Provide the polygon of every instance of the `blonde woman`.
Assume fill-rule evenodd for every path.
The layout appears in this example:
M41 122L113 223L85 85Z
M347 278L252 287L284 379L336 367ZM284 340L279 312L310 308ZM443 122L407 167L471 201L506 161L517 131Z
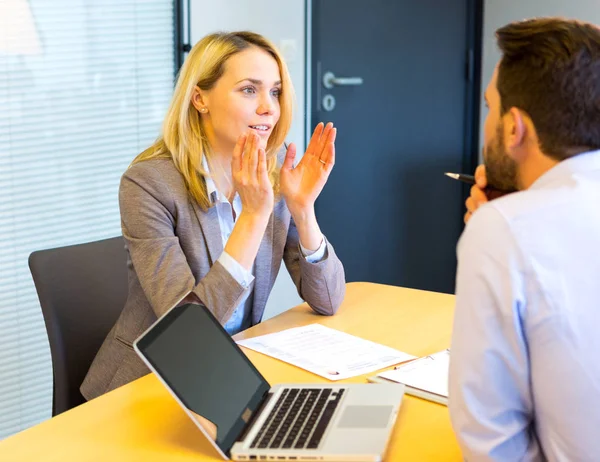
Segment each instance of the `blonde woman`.
M183 301L199 301L206 305L229 333L234 334L261 321L266 302L283 260L301 296L317 314L333 315L343 300L345 289L344 270L331 245L322 234L315 217L314 204L334 165L336 129L330 124L317 126L303 159L294 167L296 149L292 143L285 152L281 149L291 123L293 89L286 66L276 48L262 36L248 32L210 34L196 44L182 67L171 104L165 119L162 137L151 147L138 156L122 177L119 194L123 232L129 257L129 296L123 311L98 353L81 388L82 394L89 400L146 374L148 370L132 349L132 342L169 308Z

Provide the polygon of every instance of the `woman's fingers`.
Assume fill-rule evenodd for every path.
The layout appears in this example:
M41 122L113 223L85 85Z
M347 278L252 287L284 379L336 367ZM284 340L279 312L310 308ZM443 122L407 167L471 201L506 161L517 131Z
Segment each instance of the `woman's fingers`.
M254 133L249 133L246 142L242 156L242 168L238 174L234 176L234 186L241 199L243 211L249 214L258 214L263 215L272 213L273 203L273 191L268 172L266 150L260 147L261 142L259 136Z
M259 146L260 140L258 135L254 133L254 142L252 148L251 155L249 159L249 171L256 175L256 173L259 161Z
M334 143L335 143L336 138L337 134L337 128L336 128L332 126L332 129L329 135L329 142Z
M244 166L244 173L248 182L256 177L256 172L258 161L258 151L257 153L258 145L258 135L252 132L249 136L249 143L247 143L247 147L244 154L244 158L243 162Z
M320 158L328 142L328 139L333 129L333 123L329 122L324 128L324 129L318 142L316 152L315 150L315 155Z
M257 173L260 184L261 183L270 185L269 177L267 167L266 153L264 149L260 148L258 151L258 164Z
M330 169L334 166L335 162L335 141L337 129L333 127L330 132L323 151L320 158L321 163L325 168Z
M296 147L294 143L291 143L288 147L286 152L286 156L282 167L284 169L290 170L293 169L293 165L296 155Z
M232 173L238 173L242 168L242 157L244 149L247 139L247 134L245 133L239 136L233 151L232 164Z
M316 126L310 141L306 150L305 156L308 155L310 156L315 154L318 158L318 152L317 150L318 144L324 129L324 124L321 122Z
M330 122L325 125L321 122L316 126L306 151L304 158L311 159L316 161L321 160L326 161L323 157L324 152L328 144L335 141L335 132L333 132L333 123Z

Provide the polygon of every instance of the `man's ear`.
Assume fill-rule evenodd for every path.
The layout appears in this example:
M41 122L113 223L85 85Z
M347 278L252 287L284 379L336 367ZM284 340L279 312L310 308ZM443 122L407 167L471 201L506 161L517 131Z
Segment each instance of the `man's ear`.
M509 154L511 154L518 150L526 143L528 134L528 127L525 119L526 115L519 109L513 106L504 116L504 136L506 148Z
M208 113L208 108L206 102L207 98L203 91L197 86L195 86L191 97L191 101L194 107L201 113Z

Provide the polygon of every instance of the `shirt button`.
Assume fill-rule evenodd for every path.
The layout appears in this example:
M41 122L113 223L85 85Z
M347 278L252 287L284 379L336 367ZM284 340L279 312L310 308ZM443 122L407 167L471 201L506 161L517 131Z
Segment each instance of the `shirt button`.
M247 285L246 281L242 281L241 284L242 287L245 288L247 287Z

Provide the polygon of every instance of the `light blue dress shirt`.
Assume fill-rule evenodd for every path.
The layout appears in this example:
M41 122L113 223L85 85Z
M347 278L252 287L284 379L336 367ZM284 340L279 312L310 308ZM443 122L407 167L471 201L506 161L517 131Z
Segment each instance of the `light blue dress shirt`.
M455 316L452 341L449 391L451 420L467 461L600 461L600 151L583 154L561 162L543 175L528 189L491 202L477 211L469 222L459 242Z
M223 246L224 249L242 209L242 204L240 195L236 192L231 204L226 196L218 190L212 178L206 177L207 192L217 210ZM252 297L253 289L242 296L240 303L228 321L224 325L225 330L232 335L251 327ZM218 260L237 282L244 287L250 287L254 280L254 264L251 272L247 270L224 250ZM320 246L314 253L300 245L303 254L309 263L315 263L320 261L324 258L326 251L326 242L323 238ZM209 167L205 157L203 157L202 165L204 170L210 174Z

